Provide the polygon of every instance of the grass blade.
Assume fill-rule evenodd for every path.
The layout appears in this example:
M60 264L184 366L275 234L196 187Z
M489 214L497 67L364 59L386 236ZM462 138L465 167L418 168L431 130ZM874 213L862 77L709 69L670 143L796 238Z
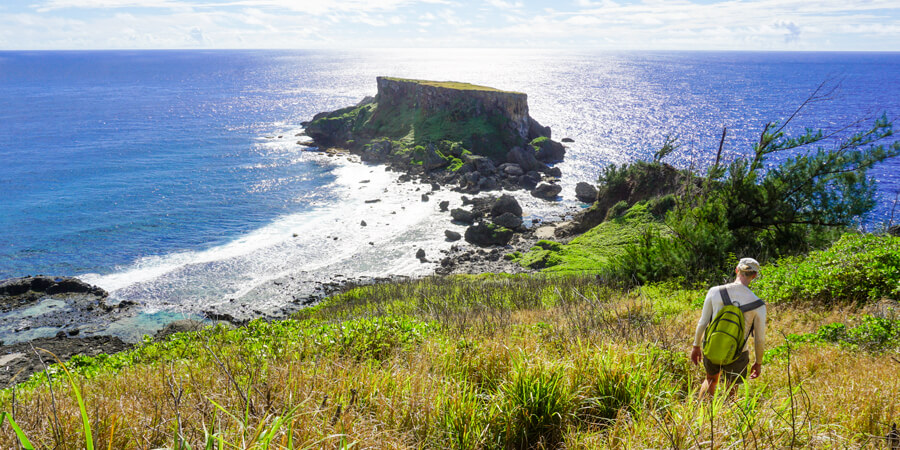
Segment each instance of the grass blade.
M32 445L27 437L22 430L14 420L11 416L4 412L5 413L0 414L0 425L2 425L3 419L7 418L17 437L20 443L25 450L34 450L34 446Z
M94 444L89 419L86 409L85 403L71 373L58 356L48 350L39 348L39 349L53 356L65 372L68 378L73 391L76 397L82 419L83 429L85 436L85 446L86 450L94 450Z

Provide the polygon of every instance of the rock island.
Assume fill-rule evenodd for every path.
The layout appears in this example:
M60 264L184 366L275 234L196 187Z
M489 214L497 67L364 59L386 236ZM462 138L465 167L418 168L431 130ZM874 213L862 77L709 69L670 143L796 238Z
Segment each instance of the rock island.
M507 91L465 83L417 80L377 76L377 96L365 98L357 105L315 115L310 122L305 123L306 133L320 149L339 148L361 156L362 161L384 163L392 168L429 181L456 186L457 190L470 193L503 189L528 189L537 197L555 199L561 189L556 183L562 172L551 164L562 161L566 151L563 145L551 139L551 130L528 115L527 94Z

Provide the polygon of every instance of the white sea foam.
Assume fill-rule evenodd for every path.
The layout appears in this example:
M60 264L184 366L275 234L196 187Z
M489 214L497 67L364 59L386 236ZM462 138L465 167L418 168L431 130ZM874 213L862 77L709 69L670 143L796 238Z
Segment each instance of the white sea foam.
M452 224L448 214L438 212L438 202L448 200L453 208L461 205L460 195L443 188L430 194L430 201L421 201L421 195L431 191L430 185L415 183L398 183L398 174L386 171L383 166L352 162L344 157L328 157L320 153L304 152L297 157L317 159L321 163L331 165L336 179L331 185L319 187L331 193L333 200L310 211L280 217L267 225L227 243L204 250L184 252L143 258L115 273L106 275L88 274L81 276L83 280L107 289L114 298L137 301L144 305L146 311L177 310L193 312L241 298L264 283L299 272L318 272L325 276L339 274L347 277L401 275L415 276L430 273L435 267L434 263L422 264L414 255L419 248L425 249L431 261L439 260L440 251L452 245L444 239L443 229L462 231L462 227ZM297 152L293 131L284 131L285 139L269 139L262 143L276 151ZM285 298L244 299L252 302L255 308L276 308Z

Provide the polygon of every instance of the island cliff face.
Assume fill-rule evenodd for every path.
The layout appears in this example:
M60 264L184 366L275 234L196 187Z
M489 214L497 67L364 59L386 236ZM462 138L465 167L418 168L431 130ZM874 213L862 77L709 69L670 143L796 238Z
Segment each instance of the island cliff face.
M448 82L433 82L385 77L377 77L378 94L374 100L381 106L393 108L413 106L420 114L431 115L439 115L448 114L452 117L464 119L468 117L502 118L506 120L505 126L522 140L521 145L529 138L529 118L527 100L527 95L523 93L502 91L479 86Z
M360 155L364 161L382 162L438 182L459 184L459 189L468 192L506 188L534 189L541 181L554 182L560 171L547 165L562 160L565 153L564 146L550 139L551 132L528 115L527 94L505 91L465 83L416 80L387 77L377 77L377 96L366 98L357 105L316 115L306 126L306 133L319 148L340 147ZM535 195L545 196L549 192L554 198L558 190L545 188Z

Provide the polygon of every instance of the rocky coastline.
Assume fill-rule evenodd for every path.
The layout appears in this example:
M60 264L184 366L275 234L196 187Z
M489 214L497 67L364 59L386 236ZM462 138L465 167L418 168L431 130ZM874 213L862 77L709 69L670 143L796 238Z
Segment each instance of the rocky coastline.
M305 127L314 149L332 154L355 154L364 162L384 165L386 169L401 172L398 182L418 182L431 186L432 192L444 188L463 193L461 207L451 209L445 200L436 206L455 224L467 226L464 234L449 229L441 231L449 242L464 240L472 246L456 244L436 255L419 248L415 256L423 263L436 262L435 275L474 274L489 272L523 273L533 271L503 257L511 252L529 250L539 239L566 239L567 222L524 224L523 211L515 197L501 191L527 190L532 196L549 201L558 200L560 169L551 165L564 159L565 146L550 139L551 131L529 116L525 94L505 92L473 85L378 77L378 95L367 98L354 107L318 114ZM0 388L26 379L29 374L43 369L49 355L36 349L47 349L64 361L76 354L114 353L131 347L117 337L104 336L102 331L81 334L82 328L102 329L102 325L138 313L133 302L110 303L107 292L74 278L37 276L0 281L0 328L10 334L26 333L33 329L56 330L55 335L5 344L0 340ZM215 310L203 311L204 321L179 321L159 331L157 337L218 322L242 326L255 317L272 320L284 318L327 297L360 285L397 281L406 277L370 278L347 278L339 274L319 274L310 278L298 274L271 281L261 289L293 297L293 301L275 312ZM427 129L429 115L470 125L461 132L441 123L439 133L421 136L418 130ZM592 185L578 186L578 198L587 201L597 197ZM415 117L415 123L397 123L388 117ZM427 192L422 194L422 202L431 200ZM575 215L574 211L562 212L562 216Z

